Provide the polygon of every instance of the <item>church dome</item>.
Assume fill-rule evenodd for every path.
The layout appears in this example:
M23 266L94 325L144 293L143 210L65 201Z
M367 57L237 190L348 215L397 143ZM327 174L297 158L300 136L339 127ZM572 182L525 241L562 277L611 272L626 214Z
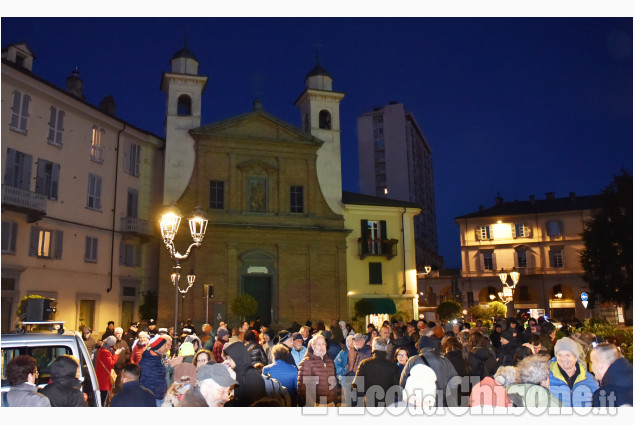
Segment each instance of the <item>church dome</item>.
M183 48L178 51L173 55L172 59L184 58L185 59L192 59L198 62L198 60L196 56L186 47L188 46L184 46Z
M325 76L331 78L332 78L328 72L324 69L318 61L316 65L313 70L309 72L309 74L305 77L307 78L315 76Z

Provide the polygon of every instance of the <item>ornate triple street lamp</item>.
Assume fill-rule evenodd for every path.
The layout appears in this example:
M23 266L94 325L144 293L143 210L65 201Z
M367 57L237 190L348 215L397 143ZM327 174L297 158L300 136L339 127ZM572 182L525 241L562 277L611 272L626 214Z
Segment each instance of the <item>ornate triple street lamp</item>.
M195 281L195 277L192 271L187 277L188 286L182 290L179 285L181 268L180 261L188 258L192 248L200 246L205 235L208 221L201 208L197 206L194 212L188 219L189 223L190 231L193 242L187 249L184 255L175 250L174 239L178 232L180 223L182 218L179 210L173 204L162 213L160 224L162 238L164 243L170 254L170 256L175 262L171 276L171 281L174 287L174 329L172 349L172 354L177 353L178 348L177 344L178 320L178 311L179 293L184 294L192 287Z
M509 304L511 305L507 308L507 317L516 317L513 300L514 292L515 288L519 281L520 275L514 266L509 275L511 277L512 283L511 285L507 283L507 279L508 275L502 267L499 273L499 277L503 285L503 291L497 293L506 306Z

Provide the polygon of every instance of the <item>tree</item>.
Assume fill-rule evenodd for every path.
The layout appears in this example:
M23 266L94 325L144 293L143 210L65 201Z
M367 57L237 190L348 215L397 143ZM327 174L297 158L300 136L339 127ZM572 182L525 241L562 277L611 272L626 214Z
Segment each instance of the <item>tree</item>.
M444 321L448 321L462 316L462 312L463 308L461 304L453 300L449 300L439 304L437 311L440 319Z
M256 314L258 309L258 302L254 297L249 294L242 294L233 299L230 307L231 311L234 315L238 316L242 319Z
M157 319L158 313L158 297L156 292L149 291L143 294L143 304L140 305L138 309L139 316L141 320Z
M505 317L507 313L507 308L505 304L499 301L493 301L488 304L487 311L488 317Z
M373 313L373 307L371 303L365 299L359 299L354 305L354 317L363 317L365 316Z
M600 209L585 223L583 234L584 248L580 254L581 264L584 270L583 278L589 285L590 291L599 298L600 302L608 302L617 304L627 308L632 305L633 288L632 286L633 278L632 272L633 264L633 181L631 175L624 170L602 191Z

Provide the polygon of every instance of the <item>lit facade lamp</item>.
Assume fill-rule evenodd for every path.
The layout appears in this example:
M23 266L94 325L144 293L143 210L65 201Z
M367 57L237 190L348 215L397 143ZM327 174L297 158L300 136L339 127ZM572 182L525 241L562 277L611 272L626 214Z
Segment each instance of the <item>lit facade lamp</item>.
M174 287L174 335L172 349L172 353L177 353L177 340L176 336L178 331L178 293L185 294L193 285L195 281L195 276L193 270L187 277L188 286L182 290L179 285L181 268L180 261L187 259L193 247L199 247L204 239L208 221L199 205L188 219L190 229L190 233L193 241L189 246L184 254L179 253L174 246L174 240L178 232L182 217L180 212L175 205L171 205L162 214L160 223L161 233L164 244L168 250L172 259L175 263L171 277L171 281Z
M507 308L507 313L508 317L515 317L515 310L513 301L514 291L519 281L520 277L520 273L514 267L509 274L510 279L511 278L512 282L510 285L507 281L508 275L502 267L499 273L499 277L503 285L503 291L498 293L500 298L506 306L509 304L511 305Z

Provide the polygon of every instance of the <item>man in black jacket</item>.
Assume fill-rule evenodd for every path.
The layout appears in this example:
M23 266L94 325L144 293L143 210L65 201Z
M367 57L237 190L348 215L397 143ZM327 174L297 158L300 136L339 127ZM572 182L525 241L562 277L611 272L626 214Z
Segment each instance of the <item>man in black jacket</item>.
M50 367L51 382L39 392L49 398L52 407L86 407L86 403L81 389L81 383L78 379L79 369L79 364L75 357L68 355L61 355L54 360Z
M399 368L396 363L387 358L387 349L388 345L386 340L377 336L372 342L372 357L364 360L360 364L352 384L353 388L357 390L358 399L363 396L365 406L381 407L392 404L400 399L401 391L401 387L399 387Z
M140 385L139 380L141 372L141 368L137 364L131 363L125 366L123 370L121 390L112 398L110 405L112 407L155 407L156 403L154 394L146 388Z

